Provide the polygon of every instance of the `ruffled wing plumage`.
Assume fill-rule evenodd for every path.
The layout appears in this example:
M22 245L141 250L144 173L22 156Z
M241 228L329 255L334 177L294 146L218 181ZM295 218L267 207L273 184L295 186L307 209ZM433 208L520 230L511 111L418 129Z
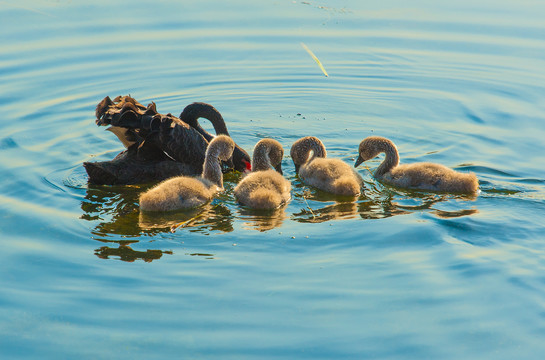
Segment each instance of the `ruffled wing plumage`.
M151 103L146 107L129 96L118 96L113 101L108 97L99 103L96 110L97 125L110 125L127 129L126 135L128 139L140 145L144 142L148 143L146 149L153 147L165 153L175 161L193 166L202 170L202 166L208 142L199 132L171 114L163 115L157 112L155 103ZM142 148L138 151L142 153Z

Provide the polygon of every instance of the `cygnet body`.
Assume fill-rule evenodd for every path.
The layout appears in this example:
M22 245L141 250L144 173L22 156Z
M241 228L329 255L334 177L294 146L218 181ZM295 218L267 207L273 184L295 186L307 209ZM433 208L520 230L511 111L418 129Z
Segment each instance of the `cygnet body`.
M363 162L374 158L381 153L385 153L385 159L376 170L374 174L375 178L388 184L403 188L411 189L435 191L459 193L477 193L479 188L478 179L474 173L461 173L439 164L426 162L410 164L399 165L399 153L394 143L390 140L383 137L373 136L365 139L359 144L359 156L354 166L356 167Z
M221 161L227 161L231 156L235 146L233 140L229 137L225 135L219 135L210 142L206 151L203 171L201 177L190 177L184 176L174 177L166 180L144 193L140 197L140 209L144 211L167 211L197 207L211 200L217 192L223 190L223 176L221 170Z
M296 169L302 181L306 184L336 195L355 196L360 195L362 184L362 177L356 172L346 163L338 159L330 159L326 158L327 153L324 145L318 138L311 136L307 136L296 141L292 146L290 153Z
M240 203L251 208L258 209L272 209L277 208L289 201L291 197L291 183L282 176L281 162L283 157L283 149L280 143L273 139L262 139L256 145L254 149L252 164L252 172L242 179L239 184L235 187L234 192L235 196Z

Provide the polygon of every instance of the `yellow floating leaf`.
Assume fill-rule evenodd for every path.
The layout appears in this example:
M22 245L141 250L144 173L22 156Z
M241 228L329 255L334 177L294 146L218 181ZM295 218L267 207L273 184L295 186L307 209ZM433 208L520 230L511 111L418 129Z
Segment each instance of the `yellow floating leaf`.
M315 55L305 44L301 42L302 47L307 51L310 56L314 59L319 66L321 70L327 78L328 76L328 74L318 58Z

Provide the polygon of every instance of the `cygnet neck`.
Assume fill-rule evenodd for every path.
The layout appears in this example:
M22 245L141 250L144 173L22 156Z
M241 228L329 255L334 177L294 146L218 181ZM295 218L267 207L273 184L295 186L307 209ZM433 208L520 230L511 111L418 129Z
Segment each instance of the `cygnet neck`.
M218 186L219 188L223 188L223 175L222 175L220 162L217 156L207 156L203 168L202 177Z
M311 142L310 145L307 162L309 162L315 159L316 158L325 158L327 153L325 147L322 142L318 140L317 142Z
M381 152L385 152L385 158L381 164L380 164L375 173L375 176L381 177L390 171L394 168L399 164L399 154L395 144L391 141L385 138L384 138L377 142L377 149Z
M263 139L255 145L252 161L252 171L263 171L270 170L272 166L277 169L282 160L283 154L283 150L281 144L277 141L273 139Z
M296 141L292 147L291 155L297 165L301 165L310 161L318 157L326 157L327 153L325 147L321 141L321 140L313 136L306 136Z
M221 169L221 160L227 160L232 154L234 147L234 142L227 135L219 135L211 141L206 151L202 175L203 178L213 183L222 189L223 187L223 175Z

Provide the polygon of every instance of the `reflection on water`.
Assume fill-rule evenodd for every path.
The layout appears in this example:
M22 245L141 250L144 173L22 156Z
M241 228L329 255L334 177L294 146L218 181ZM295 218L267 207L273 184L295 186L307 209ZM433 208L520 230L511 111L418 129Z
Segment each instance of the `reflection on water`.
M358 211L362 219L379 219L386 218L398 215L403 215L412 213L397 206L396 203L392 202L391 197L387 199L374 199L376 200L367 199L358 203Z
M101 247L95 250L95 255L102 259L110 259L110 257L118 257L120 261L133 262L137 260L142 260L146 262L151 262L161 258L163 254L173 254L169 251L155 250L149 249L145 251L140 251L134 250L129 246L125 244L119 244L119 247L115 248L106 246Z
M305 208L302 208L301 211L292 215L291 219L298 222L305 223L319 223L331 220L337 220L354 218L357 215L358 207L355 202L339 202L319 208L315 208L309 205Z
M107 186L89 185L84 200L81 204L81 208L84 213L80 218L97 223L92 230L92 234L102 238L112 234L135 237L141 235L141 230L138 224L138 199L139 193L145 189L139 186Z
M486 1L427 2L317 1L224 2L158 1L152 5L136 1L103 2L27 1L23 7L13 0L0 5L2 28L0 154L0 236L2 251L0 351L4 358L170 358L182 353L191 358L323 358L488 359L537 358L544 350L543 303L545 183L543 141L545 137L544 2ZM273 137L285 145L284 175L293 182L292 202L273 212L255 212L239 207L231 193L238 175L226 174L226 191L204 208L153 216L139 212L138 196L146 187L88 186L82 161L110 159L122 146L111 133L97 130L92 119L96 102L111 93L133 95L176 115L191 101L209 102L225 115L232 137L249 152L260 138ZM388 136L401 148L403 163L430 161L477 174L482 191L477 199L440 194L409 192L379 184L366 169L357 169L366 181L361 197L345 200L299 185L287 150L296 139L309 134L322 138L330 156L353 164L360 141L370 135ZM305 42L331 76L326 77L299 43ZM379 165L380 158L368 162L371 169Z
M294 185L294 199L298 200L297 202L303 205L298 212L294 212L291 216L292 220L303 223L318 223L330 220L336 220L354 218L357 214L356 197L335 195L330 193L309 187L298 181ZM326 202L333 202L333 204L322 206Z
M154 213L150 212L140 212L138 206L138 196L148 186L103 186L89 185L81 208L84 212L81 218L95 223L92 233L100 241L111 241L112 235L121 235L124 239L117 242L126 242L125 236L135 238L144 234L150 236L167 232L186 231L207 234L214 232L228 233L234 230L233 223L241 220L243 228L264 232L279 227L288 219L302 223L320 223L328 221L352 219L359 217L363 219L380 219L422 211L427 211L441 218L451 218L471 215L477 213L476 209L459 209L452 210L438 209L436 205L444 202L448 203L452 200L460 200L462 204L475 200L477 196L441 194L402 190L367 182L364 194L357 198L336 196L295 183L293 200L287 205L275 210L255 210L239 206L234 202L230 191L235 184L230 182L226 184L226 191L211 203L198 208L179 211ZM289 209L291 214L287 215Z
M460 195L429 193L419 191L401 190L374 183L366 182L365 192L356 201L310 189L303 186L294 186L300 190L295 196L305 205L299 212L292 213L291 220L303 223L319 223L333 220L352 219L358 215L363 219L379 219L408 214L420 211L427 211L441 218L451 218L471 215L477 213L477 209L457 209L452 211L433 208L434 205L452 200L472 201L477 199L477 195ZM333 202L334 203L323 206L323 202Z
M286 212L286 206L279 207L281 208L270 210L258 210L242 207L239 212L243 221L243 227L246 229L253 229L262 232L270 230L281 226L287 217Z
M192 232L207 234L214 232L233 232L233 217L228 207L220 203L211 203L198 208L181 211L158 213L145 213L139 211L138 202L138 197L141 192L146 190L148 186L111 186L89 185L84 199L81 203L81 208L84 213L79 218L95 223L94 227L91 232L96 240L116 246L103 246L95 250L95 255L102 259L109 259L113 257L123 261L132 262L136 260L142 260L149 262L159 259L165 254L172 254L172 252L156 249L148 249L144 251L133 250L129 244L139 243L141 234L151 236L163 233L168 233L183 229Z
M229 232L233 231L233 217L228 207L220 203L210 203L197 208L179 211L162 213L140 212L139 219L139 227L143 230L157 230L174 232L179 229L187 228L192 232L200 232L206 234L213 232Z
M478 209L464 209L448 210L438 209L434 206L444 202L449 204L455 200L461 200L461 204L465 207L467 202L477 200L477 195L456 195L441 193L430 193L408 190L402 190L390 188L384 188L384 190L377 199L376 201L371 201L360 203L359 210L362 218L371 219L376 219L375 215L380 212L375 211L377 206L382 206L382 217L407 214L419 211L427 211L441 218L452 218L472 215L477 213Z
M146 190L147 186L107 186L89 185L84 200L81 204L81 209L85 212L80 218L97 223L91 232L98 240L113 235L119 235L133 237L137 237L143 234L154 235L163 232L170 232L182 228L186 228L193 232L207 233L212 232L233 232L233 217L228 207L223 204L214 202L198 208L180 211L156 213L144 213L139 211L138 202L139 193Z
M206 204L201 207L181 211L159 212L139 212L138 223L141 230L157 230L174 232L176 229L185 227L194 226L195 221L206 216L210 211L212 207L210 204Z
M464 210L451 211L437 210L433 210L433 212L437 217L446 219L449 218L453 218L467 216L472 215L478 213L478 209L462 209Z

